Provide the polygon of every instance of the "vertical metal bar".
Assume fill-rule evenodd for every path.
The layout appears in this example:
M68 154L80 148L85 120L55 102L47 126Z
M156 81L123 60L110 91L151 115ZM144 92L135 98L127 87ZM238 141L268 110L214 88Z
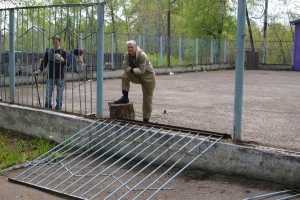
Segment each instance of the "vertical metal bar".
M44 55L46 51L46 37L45 39L46 34L45 25L46 14L46 10L47 9L43 8L43 41L44 45L43 43L44 47L42 57L43 60L44 56ZM42 100L43 98L42 102L43 106L45 103L45 89L44 85L46 85L45 83L42 88ZM51 15L49 13L49 19ZM44 75L43 77L43 82L44 80ZM48 74L47 72L46 77ZM50 36L50 31L49 34ZM50 28L50 25L49 26Z
M227 63L227 41L228 40L224 39L224 63Z
M210 50L211 48L210 62L212 65L214 62L214 47L213 43L214 43L213 39L209 40L211 41L211 46Z
M179 41L179 65L182 65L182 39L180 36Z
M90 63L90 79L94 78L93 77L93 63L94 65L93 58L93 49L93 36L90 36L90 41L89 45L91 50ZM87 25L89 24L93 24L92 21L93 19L87 18L86 17L85 26L85 31L86 29L85 35L88 35L89 33L90 32L92 32L92 28ZM85 79L84 80L84 111L86 115L87 113L87 91ZM89 9L90 8L86 7L86 13L89 14ZM93 13L94 7L92 7L90 13L91 11L91 16ZM87 70L85 73L85 78L87 78ZM90 19L91 21L89 21ZM88 32L86 31L90 31Z
M7 100L7 90L8 89L4 88L4 98L6 102ZM4 30L4 41L3 39L4 48L5 50L6 44L6 35ZM4 27L5 28L6 28L6 24L5 24L8 17L7 14L6 10L5 12L5 15L4 20L5 18ZM6 78L4 75L4 87L6 87ZM1 96L2 98L2 95Z
M2 13L6 11L0 11L1 15L0 13L0 101L2 101L2 64L1 66L2 60L2 37L4 37L4 35L2 35L2 21L4 21L2 17L2 16L6 16Z
M98 3L98 20L97 45L97 116L99 117L103 117L103 72L104 52L104 4L102 3Z
M14 103L15 99L14 100L15 96L15 19L14 12L15 14L15 9L10 9L9 12L9 52L9 71L10 89L10 103Z
M238 17L237 34L236 39L237 37L236 46L236 52L235 73L235 88L234 109L234 118L233 137L233 141L238 143L241 139L242 125L242 115L243 97L243 93L244 71L244 61L245 39L245 20L246 4L246 0L239 0L238 3Z
M34 58L33 60L34 56L33 57L34 49L34 44L35 38L34 40L35 33L34 35L35 27L34 21L33 19L33 15L32 15L30 20L34 23L32 23L31 38L31 51L30 49L31 57L31 69L29 72L30 67L28 66L27 65L27 70L26 70L28 75L32 75L34 64ZM34 103L33 105L34 99L34 76L31 76L31 104L33 107ZM35 12L34 8L33 11L34 12ZM38 42L37 44L39 44ZM28 78L29 80L29 77Z
M30 22L28 11L29 10L25 9L26 17L26 30L23 32L27 32L26 35L26 67L30 66L29 65L29 55L28 57L29 47L30 46L29 43L30 43L29 38L29 20ZM28 73L25 73L26 79L25 77L26 83L26 105L29 105L28 99L29 93L29 86L28 77Z
M97 77L97 94L96 98L98 98L98 96L103 96L103 86L101 91L101 90L99 94L98 81L99 78L100 83L104 84L100 77L98 77L98 73L102 74L103 73L103 69L102 67L98 65L98 59L102 59L101 58L97 56L100 49L98 49L98 45L99 39L98 34L100 34L99 29L101 28L98 25L99 24L101 19L98 16L97 24L97 37L96 35L97 44L96 57L97 61L96 65L97 71L96 69ZM90 114L92 114L93 103L92 100L93 95L92 88L92 71L91 73L89 85L90 87ZM92 7L92 9L91 13L94 14L94 7ZM95 19L91 18L91 24L94 24L93 21ZM99 15L98 12L99 8L100 9L98 5L97 8L97 15ZM95 109L98 109L98 101L97 99L96 106L97 108ZM99 108L101 111L101 113L103 109ZM91 43L92 41L92 36L91 38ZM101 99L101 104L103 103ZM101 69L100 71L97 69ZM96 113L97 115L97 110ZM103 43L104 45L104 42Z
M141 35L139 33L138 37L138 41L136 42L138 42L138 46L141 47Z
M22 88L21 97L22 105L24 102L24 87L23 87ZM21 14L22 18L21 21L23 22L24 20L24 9L22 9L22 16ZM24 60L24 54L22 53L22 63L23 67L25 65ZM25 31L24 30L24 22L23 24L22 22L22 27L21 32ZM23 35L21 40L22 44L24 44L24 37ZM23 79L24 75L24 74L23 72L22 81L22 87L23 85L24 83ZM24 47L22 47L22 51L24 50Z
M162 68L163 64L163 39L161 34L160 39L160 65Z
M295 42L293 42L292 45L292 52L294 53L291 53L291 62L292 66L295 66L296 63L294 62L295 54L295 49L294 51L295 46L294 48Z
M114 50L113 35L115 33L112 33L110 34L111 38L110 36L111 42L111 69L114 69Z
M196 57L195 64L198 65L199 64L198 53L199 55L198 42L198 38L196 38Z
M16 75L16 84L15 84L17 87L16 91L18 91L17 94L17 99L15 96L15 102L20 103L20 81L19 72L17 77ZM23 55L23 51L20 51L22 50L18 48L19 39L18 35L19 35L18 33L19 29L17 29L16 32L16 39L15 37L16 43L16 52L22 52L22 56ZM17 72L19 71L21 64L21 60L19 58L19 53L17 53L17 59L16 57L17 65ZM17 9L16 14L16 27L18 27L19 22L18 11ZM23 72L23 70L21 71ZM23 73L22 74L23 77Z

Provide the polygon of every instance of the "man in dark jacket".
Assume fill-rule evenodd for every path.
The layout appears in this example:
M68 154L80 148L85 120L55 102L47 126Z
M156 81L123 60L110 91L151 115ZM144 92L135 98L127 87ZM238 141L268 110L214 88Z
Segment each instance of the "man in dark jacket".
M55 84L57 89L56 104L55 109L57 110L61 110L63 97L63 93L65 86L65 79L64 75L66 62L65 61L67 56L67 52L59 47L61 42L60 37L57 35L52 38L53 46L54 47L45 52L44 57L40 65L40 67L36 72L37 74L41 73L48 65L47 83L46 92L45 107L48 108L52 109L52 105L51 101L54 88Z

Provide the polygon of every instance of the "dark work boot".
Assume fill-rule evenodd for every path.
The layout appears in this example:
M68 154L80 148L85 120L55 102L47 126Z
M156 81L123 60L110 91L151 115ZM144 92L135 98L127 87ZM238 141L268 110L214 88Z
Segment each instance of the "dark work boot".
M126 91L122 91L123 95L121 98L113 102L116 104L129 103L128 92Z
M148 123L149 121L149 119L143 119L143 122Z

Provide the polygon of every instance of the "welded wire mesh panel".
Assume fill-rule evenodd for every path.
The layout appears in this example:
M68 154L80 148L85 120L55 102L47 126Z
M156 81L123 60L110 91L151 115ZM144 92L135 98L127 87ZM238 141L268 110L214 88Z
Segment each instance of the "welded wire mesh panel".
M203 136L196 134L176 132L157 127L145 126L141 124L120 124L120 122L108 121L97 121L72 136L56 147L35 160L30 165L30 166L14 178L10 180L53 192L77 199L150 199L162 190L169 190L168 183L207 151L223 137L212 139L212 136ZM180 164L182 166L178 171L171 171Z
M65 79L66 85L62 87L64 91L62 101L62 110L72 112L87 114L93 113L94 105L93 99L95 99L92 86L88 81L94 78L93 73L97 67L97 33L99 30L97 26L97 20L100 14L97 9L99 4L88 4L84 5L64 5L18 8L7 10L1 10L0 28L1 32L1 76L0 85L2 101L10 101L9 96L12 86L11 82L9 87L9 76L13 71L15 78L15 84L14 103L30 106L44 107L45 103L46 84L51 70L44 70L41 75L35 77L34 73L44 64L44 68L49 69L49 63L43 63L44 56L47 49L51 50L53 48L52 37L58 35L61 39L60 48L66 51L66 54L64 62L59 69L54 69L52 74L56 74L55 70L64 72L64 77L59 76L59 79ZM57 86L55 82L47 87L54 89L53 95L50 101L54 108L60 98L58 98ZM83 65L77 61L79 57L75 55L76 49L85 49L86 53L82 55ZM15 23L15 30L9 30L8 23ZM9 63L9 57L15 57L13 63ZM8 47L8 43L14 41L14 45ZM13 48L14 52L8 52L7 48ZM79 94L79 98L74 98L75 94ZM8 36L12 33L14 38ZM12 16L8 15L13 12Z

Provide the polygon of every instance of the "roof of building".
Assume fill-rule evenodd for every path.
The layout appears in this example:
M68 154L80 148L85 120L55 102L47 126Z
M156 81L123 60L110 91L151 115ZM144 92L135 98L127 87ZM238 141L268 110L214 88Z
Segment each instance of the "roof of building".
M300 23L300 19L292 21L290 21L291 26L292 25L296 25L296 24Z

